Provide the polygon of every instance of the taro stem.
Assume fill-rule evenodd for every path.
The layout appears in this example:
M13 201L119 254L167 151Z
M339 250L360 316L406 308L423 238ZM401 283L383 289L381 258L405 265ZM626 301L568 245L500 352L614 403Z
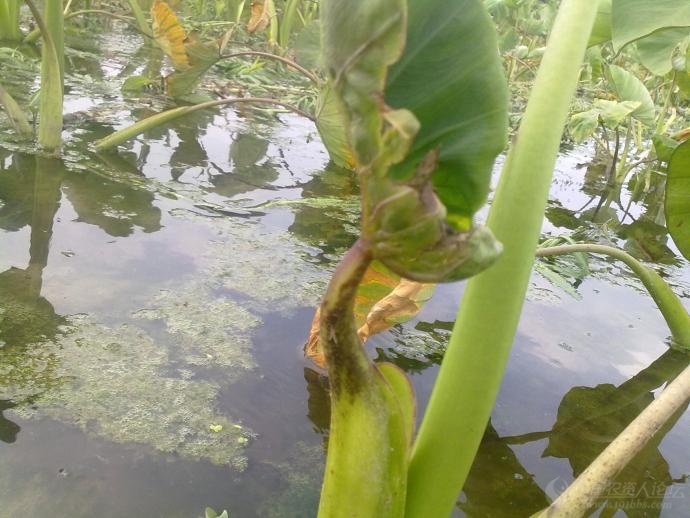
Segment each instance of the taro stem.
M359 516L402 518L404 511L406 472L411 435L412 415L410 408L411 393L406 386L404 375L389 365L375 366L362 348L354 318L354 303L358 285L372 260L372 255L369 243L360 238L342 259L333 275L321 307L320 341L327 360L331 394L331 415L327 462L319 510L319 518L343 518L352 516L355 509Z
M19 25L19 4L20 0L0 0L0 41L16 42L21 40L22 36Z
M42 51L41 88L39 111L39 144L49 151L58 152L62 142L61 138L63 117L62 111L63 107L62 66L60 62L63 49L58 53L51 31L59 32L59 41L62 42L62 32L63 14L60 0L45 0L45 13L51 17L50 23L45 22L39 11L31 0L25 0L31 11L37 24L41 31L44 44Z

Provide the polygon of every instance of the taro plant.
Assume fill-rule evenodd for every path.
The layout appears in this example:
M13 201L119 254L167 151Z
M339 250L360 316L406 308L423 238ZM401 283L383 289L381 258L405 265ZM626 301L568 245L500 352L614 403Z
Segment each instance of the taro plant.
M331 429L319 516L448 516L464 483L486 425L512 345L537 247L550 181L568 111L597 12L598 2L562 1L520 127L508 153L485 228L471 222L487 191L489 170L506 134L506 95L496 51L496 39L481 1L433 2L323 0L322 5L323 47L333 104L345 130L344 138L330 140L345 146L357 172L361 189L361 235L336 268L321 307L320 342L328 367L332 402ZM414 402L406 376L388 364L374 364L362 350L354 315L356 288L375 259L406 279L438 283L470 277L431 399L416 437L412 429ZM581 516L592 506L599 491L690 395L690 369L686 369L543 515L548 516ZM541 251L542 255L585 251L612 255L624 261L640 275L664 313L678 342L687 348L690 317L662 278L617 251L591 245ZM669 221L680 221L676 234L688 241L682 222L689 212L686 190L668 203ZM635 9L645 12L645 23L652 14L632 2L619 2L628 19L625 28L640 22ZM673 180L677 189L688 189L685 170ZM687 166L688 155L679 149L677 171Z
M22 33L20 27L20 12L21 0L0 0L0 42L19 42L22 38Z

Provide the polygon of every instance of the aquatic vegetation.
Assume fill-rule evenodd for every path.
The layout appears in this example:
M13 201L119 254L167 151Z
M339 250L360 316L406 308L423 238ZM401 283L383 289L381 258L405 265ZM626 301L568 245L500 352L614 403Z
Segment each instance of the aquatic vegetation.
M223 373L230 380L237 377L243 372L255 367L251 354L251 335L261 322L257 317L232 300L223 298L213 298L213 294L205 286L192 284L182 289L162 290L147 309L138 310L134 314L134 318L162 321L166 331L171 337L170 348L174 361L181 361L188 366L215 366L223 368Z
M171 371L170 351L156 342L144 331L126 324L111 328L96 323L87 315L76 315L68 318L68 323L54 340L36 344L20 358L30 368L44 363L48 368L34 370L33 375L21 378L26 385L20 389L33 404L14 408L14 412L25 418L49 417L78 426L89 432L116 442L146 444L157 450L194 459L205 459L217 464L226 464L241 470L246 467L246 459L242 453L253 433L214 408L221 385L215 382L197 380L182 371ZM216 432L208 428L212 424L221 425L223 430Z
M300 442L296 444L284 462L275 465L281 479L281 488L276 496L268 501L257 510L257 514L262 518L302 518L306 516L312 516L318 506L319 489L324 463L322 446L318 445L309 445Z

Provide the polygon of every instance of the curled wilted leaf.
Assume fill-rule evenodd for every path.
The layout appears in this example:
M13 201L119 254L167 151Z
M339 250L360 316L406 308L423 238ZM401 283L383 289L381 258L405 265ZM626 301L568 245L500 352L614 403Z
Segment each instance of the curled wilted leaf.
M251 15L247 25L247 33L261 32L264 31L270 22L270 18L268 6L268 2L251 2Z
M446 226L442 237L432 245L421 248L405 238L398 241L395 235L389 242L381 241L375 251L375 256L390 269L402 276L420 282L451 282L466 279L483 271L497 260L503 248L487 227L478 226L466 232L457 232ZM395 251L407 248L409 253L400 254Z
M417 315L423 306L431 297L435 287L434 283L422 283L402 278L380 263L375 261L369 266L358 287L355 299L354 316L360 340L364 343L370 336L384 331L396 324L405 322ZM326 368L326 359L319 342L319 334L321 314L320 308L316 308L308 338L304 348L304 355L321 368Z

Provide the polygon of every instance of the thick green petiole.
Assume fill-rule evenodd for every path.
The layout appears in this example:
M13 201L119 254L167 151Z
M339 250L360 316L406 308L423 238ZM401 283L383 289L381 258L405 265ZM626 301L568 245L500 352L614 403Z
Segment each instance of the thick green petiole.
M598 7L598 0L564 0L561 4L521 126L506 161L488 219L488 226L505 247L503 257L491 268L469 281L448 348L412 453L408 482L407 518L445 517L450 515L473 461L497 394L514 337L532 268L534 253L539 237L551 178L570 101L574 93L587 43Z

